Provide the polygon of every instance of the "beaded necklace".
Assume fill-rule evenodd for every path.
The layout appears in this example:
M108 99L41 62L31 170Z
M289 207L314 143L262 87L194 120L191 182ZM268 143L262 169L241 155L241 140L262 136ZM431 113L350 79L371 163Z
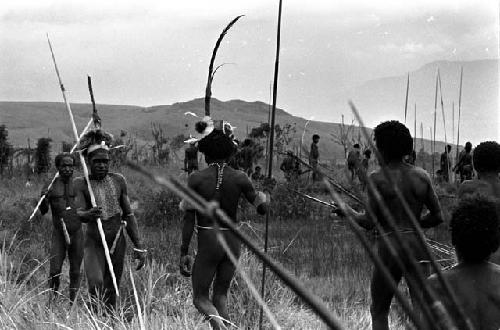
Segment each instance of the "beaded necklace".
M223 164L215 163L210 163L209 166L217 166L218 170L217 169L216 194L219 191L222 184L223 178L223 174L224 170L227 165L227 163L221 163Z

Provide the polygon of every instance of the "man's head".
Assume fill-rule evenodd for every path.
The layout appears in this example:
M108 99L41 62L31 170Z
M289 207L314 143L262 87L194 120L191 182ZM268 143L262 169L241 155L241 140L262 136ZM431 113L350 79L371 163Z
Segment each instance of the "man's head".
M234 144L230 137L229 137L220 130L214 130L198 142L198 147L199 151L205 155L205 158L208 164L215 161L226 161L232 156L236 149Z
M363 152L365 153L363 153L366 158L369 159L371 158L372 151L369 149L368 149Z
M500 173L500 146L497 142L493 141L487 141L479 144L475 149L473 153L473 158L474 168L480 173Z
M360 149L360 145L357 143L353 145L353 148L359 150Z
M447 145L445 149L448 153L450 152L452 148L451 145Z
M87 154L87 158L90 166L90 171L93 177L97 179L102 179L108 174L110 158L109 151L107 148L99 148L94 150L93 150Z
M320 136L318 134L314 134L312 137L312 139L314 143L318 143L320 139Z
M452 243L456 249L457 255L460 261L470 263L477 263L488 260L491 254L497 250L500 244L499 227L497 209L495 201L483 195L476 194L471 197L463 199L458 206L453 212L450 224Z
M256 166L255 169L255 173L260 173L261 169L261 167L260 166Z
M471 142L466 142L465 147L466 152L470 152L472 150L472 146Z
M412 151L413 145L413 141L409 130L401 123L397 121L386 121L378 125L374 130L374 137L378 151L380 152L385 162L394 161L401 161L405 155L409 155Z
M74 165L74 159L73 157L70 153L65 152L58 154L55 158L55 165L58 171L61 178L65 179L69 178L73 175Z

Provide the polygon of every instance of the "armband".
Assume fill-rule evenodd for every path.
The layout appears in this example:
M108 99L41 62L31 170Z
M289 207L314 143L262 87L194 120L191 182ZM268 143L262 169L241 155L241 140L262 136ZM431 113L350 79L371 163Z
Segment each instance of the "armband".
M257 208L261 205L267 202L267 198L266 194L260 191L259 191L253 203L253 205Z
M147 251L148 250L144 249L133 248L133 251L140 253L147 253Z

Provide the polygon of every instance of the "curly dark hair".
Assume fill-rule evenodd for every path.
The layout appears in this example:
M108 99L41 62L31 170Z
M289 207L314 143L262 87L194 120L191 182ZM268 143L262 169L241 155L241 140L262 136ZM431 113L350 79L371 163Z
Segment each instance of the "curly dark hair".
M317 140L321 138L320 137L318 134L314 134L312 137L313 140Z
M74 156L68 152L63 152L57 155L56 154L55 161L55 166L58 167L64 158L68 158L72 159L74 165L75 161Z
M500 244L500 235L497 208L497 205L494 200L484 195L476 194L460 201L457 207L453 210L450 226L452 242L459 255L465 262L476 263L487 260L491 254L497 250Z
M408 155L412 152L413 144L412 137L407 127L400 122L392 120L393 121L386 121L379 124L374 130L374 136L377 148L382 154L386 161L393 160L400 160L403 156Z
M473 160L474 168L479 172L500 172L500 144L494 141L487 141L481 143L474 149L473 156Z
M199 151L212 160L218 160L227 159L232 156L236 149L234 144L230 137L229 137L220 130L213 130L212 132L198 142L198 147Z

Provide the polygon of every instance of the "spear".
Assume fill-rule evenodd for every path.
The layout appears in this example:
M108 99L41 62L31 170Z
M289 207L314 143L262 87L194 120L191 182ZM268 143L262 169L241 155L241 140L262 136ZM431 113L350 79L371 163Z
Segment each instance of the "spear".
M416 153L417 135L416 130L417 132L417 118L416 120L417 112L416 103L415 101L414 108L414 145L413 149L415 152ZM414 162L416 162L416 159L415 160L414 158ZM416 154L415 153L415 158L416 158Z
M435 168L434 161L435 163L434 149L432 131L432 127L429 127L430 136L431 146L431 151L432 165L431 163L432 169L432 176L434 182L435 176Z
M66 96L66 91L63 84L57 65L55 57L51 43L47 33L47 38L53 61L65 104L70 118L74 136L75 140L79 139L74 119L70 105ZM115 275L110 255L105 236L102 225L101 219L99 217L96 222L100 236L109 270L111 275L114 288L117 296L119 296L119 292ZM90 184L89 175L85 160L81 152L79 154L85 179L90 197L91 201L92 207L97 207L96 203L92 188Z
M459 155L459 150L458 150L460 134L460 128L461 108L461 102L462 92L463 72L463 67L461 67L460 79L459 94L458 114L457 131L457 142L456 159L458 159Z
M438 71L439 90L440 96L440 101L442 113L444 130L445 148L445 152L447 159L447 178L448 182L450 178L450 161L447 148L447 143L446 124L446 120L445 115L443 98L442 93L441 77Z
M268 179L272 179L273 160L274 138L274 134L276 111L277 94L278 84L279 61L280 49L281 18L282 12L282 0L279 0L277 34L276 52L274 72L273 89L273 102L271 116L270 136L269 143ZM266 212L265 231L264 236L264 253L267 253L268 245L269 217L270 212ZM263 267L261 283L261 296L265 301L265 289L266 267L263 263ZM263 318L263 310L261 306L260 310L259 321L259 329L262 330Z
M406 125L407 113L408 98L409 94L409 73L408 71L407 80L406 94L405 101L405 123Z

